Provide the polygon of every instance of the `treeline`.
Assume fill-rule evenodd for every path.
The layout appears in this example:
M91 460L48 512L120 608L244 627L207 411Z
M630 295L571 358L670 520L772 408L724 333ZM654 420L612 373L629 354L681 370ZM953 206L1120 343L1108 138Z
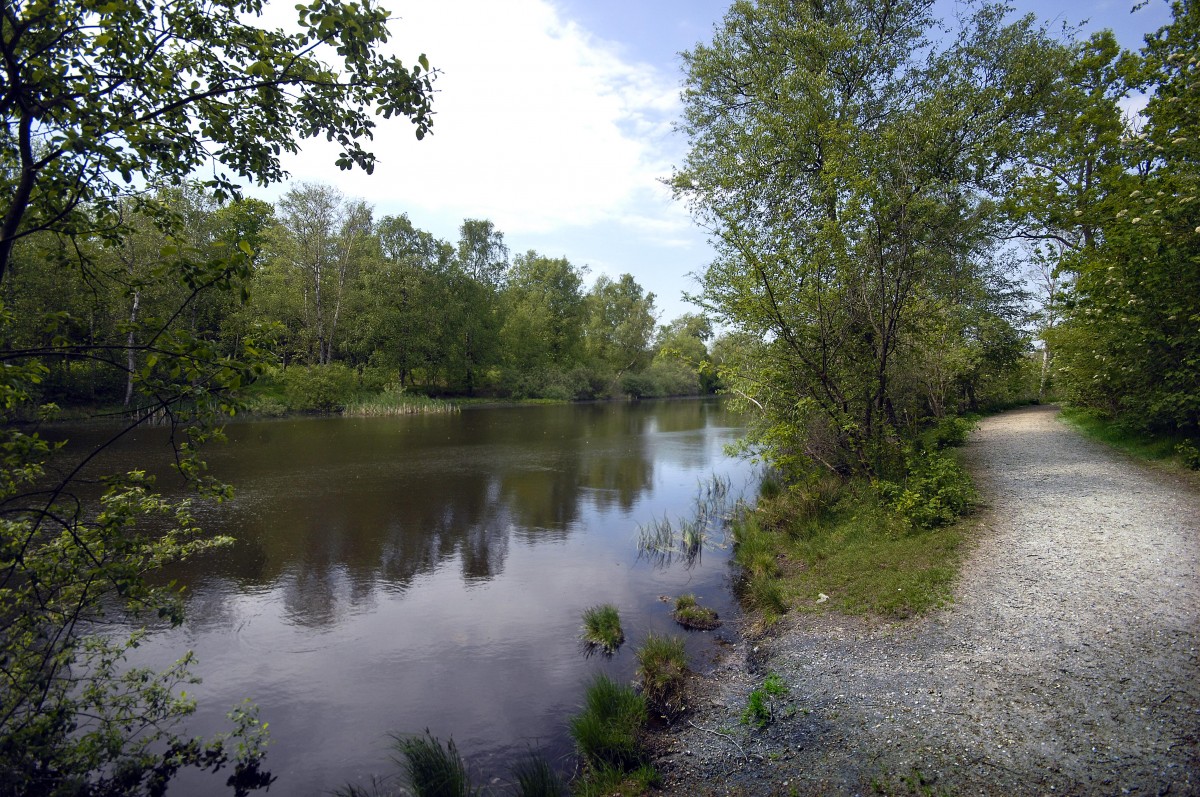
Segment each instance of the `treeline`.
M415 226L406 214L377 218L372 207L327 185L300 184L287 191L275 206L253 198L219 204L197 187L185 186L126 201L120 208L125 234L110 239L100 230L88 237L33 236L18 243L1 298L15 318L12 347L36 349L66 335L92 353L91 358L49 358L40 399L66 405L106 405L135 403L135 373L155 356L146 345L168 328L182 328L195 338L209 341L217 356L235 358L253 355L265 363L258 390L259 407L334 410L356 395L379 394L574 399L695 395L717 389L712 369L703 370L713 329L702 316L688 314L659 327L653 296L627 274L614 279L602 274L587 286L587 268L531 250L511 256L503 233L488 220L465 219L453 244ZM233 290L209 290L193 281L166 278L186 262L227 260L233 252L244 260L242 268L220 273ZM56 323L45 324L45 308L56 308Z

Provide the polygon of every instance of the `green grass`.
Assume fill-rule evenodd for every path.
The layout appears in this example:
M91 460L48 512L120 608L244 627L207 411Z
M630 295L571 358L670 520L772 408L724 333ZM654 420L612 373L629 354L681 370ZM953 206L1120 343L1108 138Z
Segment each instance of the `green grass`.
M478 790L472 789L467 771L452 739L444 745L427 730L422 735L398 736L394 738L394 746L400 756L397 760L415 797L466 797L479 794Z
M646 700L631 688L599 674L586 689L584 711L570 719L570 733L579 752L590 769L598 772L608 768L629 771L641 765L644 758L640 736L647 719Z
M567 793L562 781L544 758L538 755L531 754L517 762L512 771L517 787L518 797L561 797Z
M583 614L583 627L582 638L589 647L598 648L610 655L616 651L624 641L624 636L617 608L610 604L603 604L586 609Z
M684 640L677 636L661 636L651 633L637 652L637 673L642 683L643 693L649 702L664 712L674 713L682 709L684 681L688 672L687 657Z
M1181 435L1152 434L1134 429L1091 411L1075 408L1066 407L1061 410L1060 417L1088 437L1118 449L1139 458L1194 470L1200 468L1200 459L1195 453L1200 441L1190 440Z
M717 612L709 608L699 605L694 594L686 594L677 597L675 601L673 616L678 623L686 628L701 630L711 630L721 625Z
M740 518L735 525L735 559L742 569L740 595L769 624L787 610L820 611L836 608L849 613L901 617L922 613L947 603L958 566L963 538L961 527L954 525L930 529L917 528L890 509L867 484L851 484L819 500L787 490L771 500L760 500L759 509Z
M762 686L751 690L748 696L747 707L743 712L741 719L744 724L753 725L759 729L763 728L775 718L775 708L777 701L787 695L788 688L779 675L770 672L766 677Z
M616 767L605 767L587 771L574 785L573 794L579 797L641 797L659 785L660 779L656 770L650 764L644 764L628 772Z
M348 401L342 411L343 415L361 417L378 417L423 414L454 413L459 411L458 407L453 403L418 395L412 395L390 391L355 398Z

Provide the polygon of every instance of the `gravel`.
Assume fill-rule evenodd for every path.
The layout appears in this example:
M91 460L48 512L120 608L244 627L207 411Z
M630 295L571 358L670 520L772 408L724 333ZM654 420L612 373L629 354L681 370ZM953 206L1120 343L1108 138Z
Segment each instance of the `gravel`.
M1143 465L1083 438L1056 419L1054 408L1034 407L987 418L972 436L964 454L984 501L951 607L914 620L896 623L825 613L792 613L764 638L738 637L706 677L697 680L692 711L657 738L657 763L667 795L854 794L1169 794L1200 795L1200 491L1187 478ZM790 687L767 727L757 731L740 722L749 694L772 671Z

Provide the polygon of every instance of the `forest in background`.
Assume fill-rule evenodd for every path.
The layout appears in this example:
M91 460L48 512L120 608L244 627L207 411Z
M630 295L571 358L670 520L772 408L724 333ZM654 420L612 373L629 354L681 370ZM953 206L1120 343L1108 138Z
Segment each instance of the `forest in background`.
M262 370L247 396L251 411L338 411L356 396L453 396L566 400L693 395L715 392L718 383L708 347L714 331L702 314L687 314L660 326L653 299L630 275L598 276L589 287L587 268L530 250L511 256L503 233L487 220L465 219L457 242L444 241L414 226L406 214L376 218L372 207L327 185L304 184L291 187L275 205L251 198L219 204L200 185L190 183L128 199L116 211L127 233L114 240L98 235L67 240L49 235L24 239L15 247L0 299L17 318L33 320L47 307L58 308L61 326L17 324L10 345L28 350L52 350L55 338L65 336L94 352L90 358L48 356L39 399L66 407L138 407L150 398L134 390L135 373L157 358L145 345L173 323L211 342L220 357L237 357L250 340ZM246 270L231 277L227 290L208 290L189 301L189 286L169 278L177 258L217 259L237 250L247 258ZM46 270L45 263L72 258L83 267Z

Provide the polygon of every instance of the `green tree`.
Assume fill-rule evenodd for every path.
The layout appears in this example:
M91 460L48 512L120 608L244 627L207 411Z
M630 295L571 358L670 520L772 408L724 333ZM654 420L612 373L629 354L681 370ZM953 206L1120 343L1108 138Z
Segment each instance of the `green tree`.
M505 362L510 371L510 380L517 392L539 394L544 392L547 377L552 374L562 374L580 364L582 352L584 312L581 272L565 258L547 258L532 250L515 257L501 299L505 318L500 333Z
M218 199L238 195L240 182L270 183L282 179L281 154L298 151L299 140L323 136L340 144L339 166L373 169L374 157L364 146L377 125L376 117L409 116L419 138L430 129L431 77L423 55L411 69L377 51L388 39L387 12L370 3L318 0L298 8L298 31L267 30L252 24L261 5L256 0L165 2L33 0L6 3L0 11L0 53L6 66L0 109L6 122L0 135L0 184L8 203L0 223L0 280L5 276L15 241L38 231L50 230L69 235L106 229L107 213L120 197L138 193L135 175L151 175L159 183L179 183L203 167L214 167L209 183ZM336 67L319 60L325 54L337 59Z
M646 293L630 274L622 274L616 281L602 274L596 280L586 297L587 320L585 330L585 345L588 358L610 383L618 381L626 372L644 369L650 358L650 346L656 322L653 293Z
M1200 332L1200 168L1200 147L1195 130L1200 129L1200 91L1195 54L1200 46L1200 13L1193 2L1175 2L1172 23L1150 36L1136 60L1126 55L1121 74L1131 87L1149 96L1142 127L1109 142L1107 154L1123 167L1107 174L1097 215L1099 232L1091 247L1080 253L1067 252L1059 266L1074 277L1063 321L1049 336L1058 350L1056 369L1059 388L1071 402L1103 411L1136 428L1196 436L1200 431ZM1049 201L1069 201L1068 191L1061 191ZM1096 104L1108 109L1102 97ZM1120 86L1108 93L1119 96Z
M931 3L918 0L787 2L734 3L711 43L686 53L685 130L690 140L690 154L673 179L675 190L715 238L718 257L702 276L701 304L719 321L756 339L758 367L728 372L733 389L761 408L760 441L784 459L796 451L839 472L876 473L892 456L906 419L930 413L922 403L899 407L907 353L920 332L921 310L955 306L966 285L987 289L995 266L989 255L997 234L991 191L997 189L1015 140L1032 125L1037 98L1049 88L1050 67L1037 57L1048 41L1029 19L1003 24L1004 8L980 7L952 43L940 49L927 40Z
M203 169L214 202L236 197L241 182L271 183L283 177L279 158L305 138L323 135L341 145L340 166L371 169L373 158L364 147L380 117L409 116L419 137L430 129L430 76L422 56L411 70L377 50L387 38L387 13L368 3L317 0L298 9L298 31L289 33L254 26L260 2L113 2L33 0L0 6L0 51L5 67L0 134L0 183L7 201L0 222L0 437L0 789L5 794L161 794L180 767L233 768L229 783L238 793L261 784L262 728L251 710L236 710L232 734L205 741L184 736L178 725L192 707L174 688L188 681L188 657L162 674L127 668L123 655L138 639L97 632L106 611L181 621L178 594L145 578L162 565L227 542L199 531L187 500L166 499L144 471L112 475L97 467L97 450L50 444L35 424L55 411L39 394L54 361L90 364L124 377L130 331L135 339L133 426L162 416L175 425L176 475L205 497L223 498L229 491L205 475L198 453L221 413L235 410L232 394L255 374L256 341L243 335L236 356L225 357L198 310L209 291L236 291L251 272L252 245L243 240L224 246L188 227L188 211L145 192L145 185L175 187ZM54 284L119 285L129 274L112 255L147 218L166 240L135 267L178 294L174 308L111 323L74 298L46 289ZM65 299L19 315L7 306L10 279L22 269L41 299ZM97 305L113 306L96 288Z

